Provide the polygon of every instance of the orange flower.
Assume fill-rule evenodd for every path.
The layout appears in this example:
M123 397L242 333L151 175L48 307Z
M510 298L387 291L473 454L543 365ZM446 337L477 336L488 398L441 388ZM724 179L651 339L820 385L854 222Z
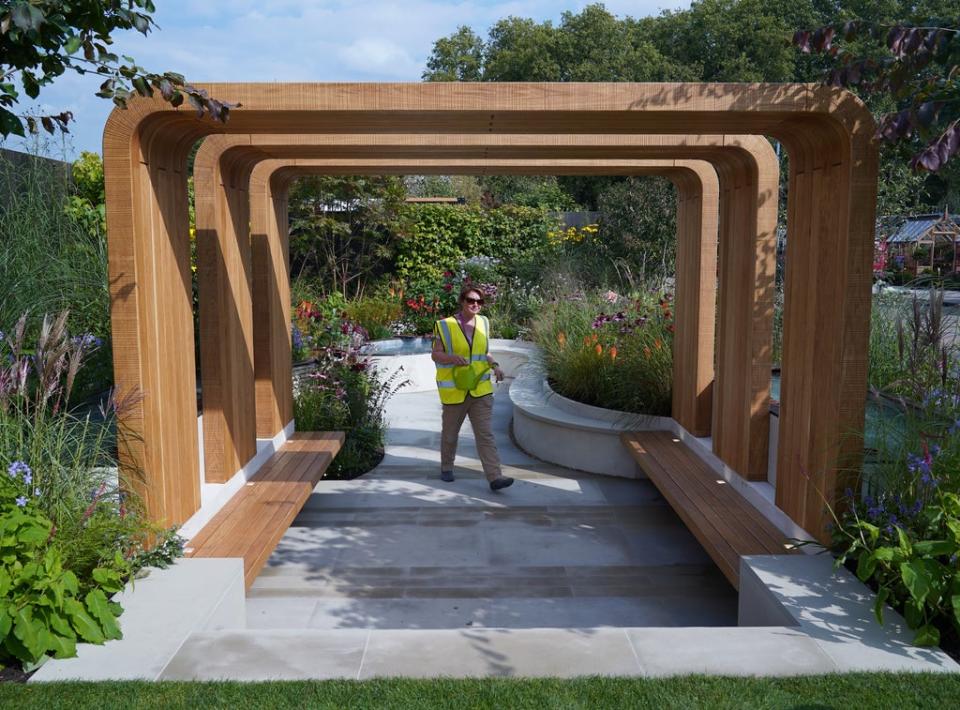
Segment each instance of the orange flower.
M655 349L660 350L662 346L662 343L660 339L655 339L654 343Z
M395 289L391 286L390 288L389 286L388 292L390 297L394 297L395 295Z
M560 330L556 337L559 345L561 349L564 349L566 344L566 336L564 332Z
M585 336L584 339L584 344L589 347L592 343L590 336Z
M592 341L594 344L598 342L598 337L596 333L595 332L592 336Z
M603 350L603 346L600 344L596 344L595 349L596 354L601 357Z
M609 349L609 353L612 361L615 361L617 356L618 351L616 346L611 346Z
M651 351L649 347L648 346L644 346L643 351L646 358L649 359L651 355Z

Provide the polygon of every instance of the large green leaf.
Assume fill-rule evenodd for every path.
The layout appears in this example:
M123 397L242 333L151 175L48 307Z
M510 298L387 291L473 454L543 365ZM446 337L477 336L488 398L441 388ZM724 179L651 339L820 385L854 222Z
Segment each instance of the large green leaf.
M861 581L866 582L871 578L877 566L877 560L874 554L862 553L858 559L857 572L857 576Z
M917 603L922 605L931 591L933 581L926 567L921 560L913 560L907 562L901 563L900 567L901 577L904 584L910 593L912 597Z
M45 630L43 624L33 618L29 608L24 608L17 612L14 619L13 634L21 643L29 655L27 660L36 661L46 653L47 647L41 632Z
M69 592L75 595L79 590L79 583L77 578L72 571L66 570L63 575L62 580L65 591Z
M914 639L914 645L927 647L940 645L940 633L938 629L932 625L927 624L917 630L917 633Z
M913 548L916 554L927 556L936 556L953 554L957 549L957 544L952 541L944 540L925 540L914 543Z
M105 590L109 592L116 592L121 590L124 586L120 575L117 571L107 568L98 568L94 569L92 575L94 580Z
M913 599L907 599L904 603L904 616L907 623L910 628L917 628L923 625L924 622L923 609L922 605L917 604Z
M875 600L874 609L875 616L879 624L883 625L883 611L890 594L889 589L884 587L880 589Z
M47 618L50 628L58 635L72 639L76 639L76 634L67 619L55 612L49 612Z
M11 587L11 578L9 572L4 568L0 566L0 598L4 598L7 594Z
M6 602L0 600L0 643L4 640L12 628L13 620L10 611L11 607L8 606Z
M74 599L69 599L65 601L64 608L70 619L73 627L81 638L86 641L91 643L100 644L104 643L106 639L101 628L91 616L80 602Z
M951 597L951 604L955 622L960 625L960 594L956 594Z
M102 590L98 589L94 589L86 595L85 599L87 608L93 616L100 624L107 639L118 639L122 638L122 634L116 618L113 613L108 600Z
M56 658L68 658L76 656L76 642L74 638L65 637L55 634L51 634L51 640L48 648L53 653Z
M906 555L910 555L912 551L912 546L910 541L904 530L899 527L896 528L898 536L899 546L902 552Z

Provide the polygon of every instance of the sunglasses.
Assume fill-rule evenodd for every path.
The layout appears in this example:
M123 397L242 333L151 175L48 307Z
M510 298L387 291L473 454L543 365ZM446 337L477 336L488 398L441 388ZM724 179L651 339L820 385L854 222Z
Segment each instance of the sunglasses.
M465 303L471 304L484 305L484 299L482 298L476 299L478 298L465 297L464 300Z

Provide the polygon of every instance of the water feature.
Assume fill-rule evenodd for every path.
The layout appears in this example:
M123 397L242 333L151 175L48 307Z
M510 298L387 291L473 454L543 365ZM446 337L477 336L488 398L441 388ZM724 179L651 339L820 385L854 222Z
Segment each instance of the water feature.
M364 345L361 351L364 355L373 356L400 356L430 353L432 346L432 338L424 336L418 337L395 338L374 341Z

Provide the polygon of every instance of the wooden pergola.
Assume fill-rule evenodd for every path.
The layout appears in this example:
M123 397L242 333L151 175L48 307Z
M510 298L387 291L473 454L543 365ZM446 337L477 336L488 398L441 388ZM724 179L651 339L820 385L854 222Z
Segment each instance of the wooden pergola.
M465 136L457 155L473 149L476 171L521 172L524 166L497 166L497 160L582 160L625 159L630 141L645 133L705 134L693 140L702 151L736 148L723 134L731 131L778 137L790 155L786 327L776 503L801 526L818 533L824 525L822 493L829 501L840 484L838 472L859 455L860 444L850 433L862 428L877 157L870 114L851 94L807 85L464 84L354 85L241 85L205 86L216 97L243 103L225 127L173 109L159 101L139 100L111 116L104 134L116 383L123 389L139 389L144 395L125 446L124 466L140 470L148 509L158 520L183 521L198 508L197 439L186 191L186 158L194 140L209 133L335 136L347 127L358 168L384 173L392 158L402 172L452 171L446 139ZM744 427L751 435L734 437L739 447L758 434L747 425L762 386L753 381L770 341L754 325L759 311L771 311L773 249L753 240L759 208L776 209L776 189L760 195L756 167L749 186L741 180L752 171L731 159L713 164L732 195L725 204L720 189L721 265L727 248L734 278L721 289L717 400L722 401L724 358L733 358L741 372L732 396L748 402L747 409L724 408L723 426ZM218 332L243 332L242 317L255 303L240 283L218 286ZM229 386L242 377L254 381L253 335L226 340L218 362L234 367L223 381ZM236 176L267 159L289 161L268 183L278 184L285 171L323 166L289 166L290 159L330 160L335 156L309 157L284 158L263 150L255 161L248 152L214 161ZM224 274L243 270L242 256L221 252ZM408 136L402 155L391 152L389 136ZM666 153L674 160L687 159L681 140ZM201 342L217 337L202 324ZM241 184L228 177L220 183L232 189ZM223 430L239 432L226 417ZM742 238L723 240L726 229ZM719 403L713 407L715 438ZM742 317L744 303L753 317ZM709 159L703 152L689 159Z
M778 161L767 140L751 136L727 137L725 148L712 147L704 138L722 142L724 137L674 136L591 137L594 148L631 157L586 159L558 157L583 153L583 146L550 140L549 148L556 158L475 158L480 149L495 156L502 146L490 145L489 137L445 136L445 158L429 159L352 157L354 153L367 154L363 136L297 136L239 136L219 136L206 139L194 163L197 226L204 245L198 253L203 282L229 284L230 278L215 271L223 261L203 258L212 244L220 251L245 250L249 239L242 227L258 219L243 212L248 204L258 205L260 189L272 189L278 210L286 214L286 184L296 175L309 173L406 172L470 172L495 171L594 174L665 174L680 186L679 221L680 262L698 270L681 279L678 319L673 416L697 437L713 434L714 450L736 471L752 480L766 480L769 436L768 406L774 264L759 260L770 256L777 213ZM222 361L226 333L214 330L204 350L203 389L214 393L218 399L204 402L205 416L205 461L216 460L222 451L228 460L221 474L228 477L249 458L252 442L241 453L221 442L232 430L249 432L252 398L240 382L225 390L220 383L224 367L215 367L212 358ZM720 292L728 322L721 329L719 359L714 351L713 335L716 306L716 236L702 244L704 236L685 238L682 232L699 229L702 221L715 232L718 219L723 227ZM415 136L383 136L377 147L396 157L418 150L423 138ZM258 375L258 412L278 407L270 401L290 373L283 371L269 385ZM542 154L546 143L538 136L498 136L515 152ZM657 160L645 166L636 156L676 154L707 157L704 161L685 160L681 170L671 161ZM719 196L704 210L697 204L704 180L715 183L720 173ZM201 292L201 322L220 300L210 289ZM752 367L744 370L736 349L752 352L744 332L763 346L754 348ZM730 217L739 192L751 193L744 203L753 218ZM289 360L289 354L256 354L254 362ZM269 428L258 427L258 437L271 437L281 423L274 421ZM755 289L743 288L751 268L762 264L754 276ZM251 295L258 322L267 317ZM261 169L272 177L253 180L256 190L248 185ZM257 277L262 259L253 259L254 282ZM762 308L753 301L756 294L765 295ZM751 322L749 327L738 327L732 318ZM714 380L714 359L719 360L720 375ZM331 158L299 157L331 154L344 157ZM717 204L729 215L719 220ZM230 401L219 401L223 391Z

